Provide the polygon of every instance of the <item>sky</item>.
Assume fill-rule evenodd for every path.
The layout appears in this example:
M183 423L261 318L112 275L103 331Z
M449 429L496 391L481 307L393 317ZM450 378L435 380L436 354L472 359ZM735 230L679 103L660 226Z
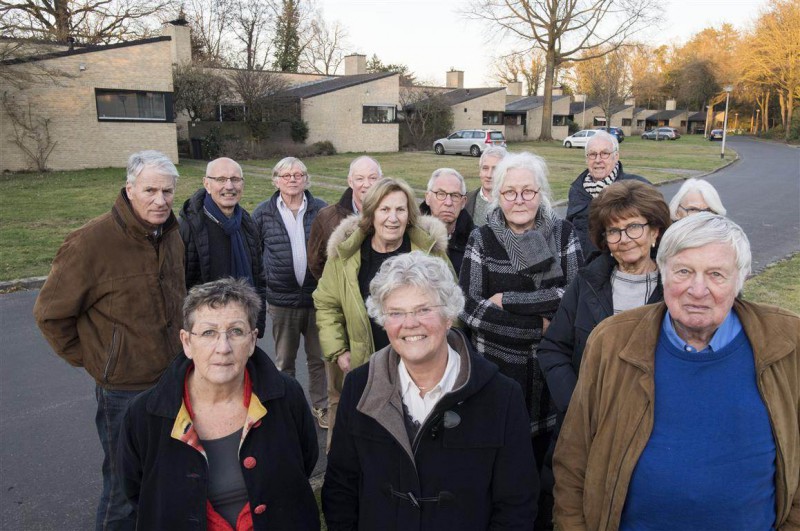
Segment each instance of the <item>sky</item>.
M491 65L495 57L508 53L512 47L492 30L490 23L471 20L463 16L470 0L317 0L327 21L339 20L347 29L349 46L346 53L361 53L370 57L375 53L385 63L407 64L420 82L441 86L445 84L445 73L452 68L464 71L465 87L491 86L499 84L491 80ZM663 2L663 23L638 34L639 39L649 44L681 44L702 29L728 22L741 29L755 20L768 0L670 0Z

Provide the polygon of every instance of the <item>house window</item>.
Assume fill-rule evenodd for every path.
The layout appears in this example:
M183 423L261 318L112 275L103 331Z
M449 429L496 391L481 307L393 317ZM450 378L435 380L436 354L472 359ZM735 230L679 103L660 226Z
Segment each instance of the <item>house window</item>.
M363 106L362 123L374 124L379 123L395 123L396 119L396 110L395 106L383 105L377 106Z
M632 119L623 118L622 120L622 124L620 124L624 127L633 125L632 124Z
M555 126L567 126L568 124L568 120L569 116L567 115L553 115L553 120L552 125Z
M482 125L499 125L503 123L503 117L504 113L496 111L483 111L483 118Z
M172 93L102 89L95 89L98 121L133 121L156 122L173 122Z
M645 120L637 120L637 128L641 128L645 127Z
M217 107L217 112L215 117L216 121L224 121L228 122L232 121L239 122L244 121L246 116L245 106L242 104L237 105L235 104L222 104Z
M605 117L601 116L595 116L593 119L593 125L596 126L604 126L606 125L606 121Z

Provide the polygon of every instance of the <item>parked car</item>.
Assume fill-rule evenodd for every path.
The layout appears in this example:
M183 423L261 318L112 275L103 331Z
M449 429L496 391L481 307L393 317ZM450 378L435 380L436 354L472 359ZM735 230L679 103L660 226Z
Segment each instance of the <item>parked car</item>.
M709 133L708 140L711 141L718 140L722 140L723 136L723 130L721 129L714 129Z
M593 130L581 130L565 138L563 142L563 146L568 148L575 147L584 147L588 143L589 139L597 133L597 130L591 129Z
M670 127L659 127L659 128L650 130L642 134L640 138L647 140L662 140L660 139L677 140L681 136L679 132L675 129Z
M625 138L624 131L619 127L608 127L602 126L604 127L595 127L595 130L602 130L614 135L617 139L619 143L623 142Z
M469 154L476 157L480 155L487 147L496 146L506 147L506 142L503 132L496 130L461 130L453 133L447 137L436 140L433 144L433 148L436 154L441 155L448 153L460 153Z

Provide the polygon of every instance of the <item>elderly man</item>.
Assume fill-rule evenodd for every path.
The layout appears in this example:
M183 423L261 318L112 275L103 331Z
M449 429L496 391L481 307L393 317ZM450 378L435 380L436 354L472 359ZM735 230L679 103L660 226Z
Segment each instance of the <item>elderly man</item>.
M321 350L312 295L317 285L317 281L308 270L306 245L313 221L326 203L316 198L308 191L309 177L306 166L298 158L286 157L278 162L273 169L273 182L277 190L271 198L259 204L253 212L253 218L258 228L263 252L263 268L266 281L266 299L272 322L272 332L275 343L276 363L278 369L290 375L295 376L295 362L301 336L303 336L309 375L309 392L312 403L312 410L321 428L328 429L326 375Z
M321 278L327 258L326 247L331 234L343 219L352 214L359 214L362 209L362 203L368 191L375 182L383 176L379 163L374 159L368 156L361 156L351 161L347 181L349 187L342 195L338 203L327 206L321 210L312 224L308 245L308 262L309 270L316 279Z
M424 214L430 214L439 219L446 225L448 232L448 244L447 253L456 273L459 273L469 235L475 227L471 217L464 209L466 198L466 186L463 176L453 168L441 168L434 171L428 182L425 200L420 206L420 211Z
M172 359L180 352L181 305L185 292L183 257L184 251L172 207L178 172L168 157L156 151L143 151L130 156L127 168L127 180L110 211L69 234L54 259L50 273L36 301L34 313L38 326L56 353L73 366L82 367L95 379L97 404L96 425L103 451L103 489L96 517L96 529L134 529L135 516L122 491L114 460L123 412L130 401L141 392L155 384ZM68 440L59 442L69 447Z
M566 219L572 223L578 235L584 257L588 258L591 253L598 250L590 240L588 222L590 202L599 195L605 187L620 180L635 179L650 184L646 179L637 175L624 173L622 164L619 160L619 144L616 137L604 131L598 131L588 142L585 147L587 169L571 184L568 196Z
M254 287L263 299L265 280L262 272L261 247L258 229L247 211L239 205L244 188L244 180L241 165L229 158L218 158L208 163L202 188L186 200L180 213L180 232L185 248L185 273L187 290L196 285L227 277L244 278ZM265 325L265 311L262 307L257 323L258 337L263 337Z
M657 260L664 286L664 302L625 312L601 322L590 337L584 353L580 375L554 455L556 524L562 529L648 529L652 530L757 529L797 529L800 525L800 317L782 309L751 303L737 298L751 265L749 242L740 227L725 217L703 213L678 221L667 230L660 244Z
M489 204L491 203L491 198L493 186L493 175L495 168L499 163L507 154L506 148L494 146L485 150L480 157L479 168L479 174L481 185L478 189L474 190L467 195L465 210L471 217L476 226L482 226L486 224Z

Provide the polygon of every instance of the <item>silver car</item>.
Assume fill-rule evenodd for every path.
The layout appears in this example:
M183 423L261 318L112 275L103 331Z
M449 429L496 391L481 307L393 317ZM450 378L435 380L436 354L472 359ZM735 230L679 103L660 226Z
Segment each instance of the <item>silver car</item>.
M495 130L461 130L453 133L447 137L436 140L433 144L433 148L436 154L441 155L448 153L460 153L469 154L476 157L480 156L485 149L492 146L497 146L506 147L505 137L501 131Z

